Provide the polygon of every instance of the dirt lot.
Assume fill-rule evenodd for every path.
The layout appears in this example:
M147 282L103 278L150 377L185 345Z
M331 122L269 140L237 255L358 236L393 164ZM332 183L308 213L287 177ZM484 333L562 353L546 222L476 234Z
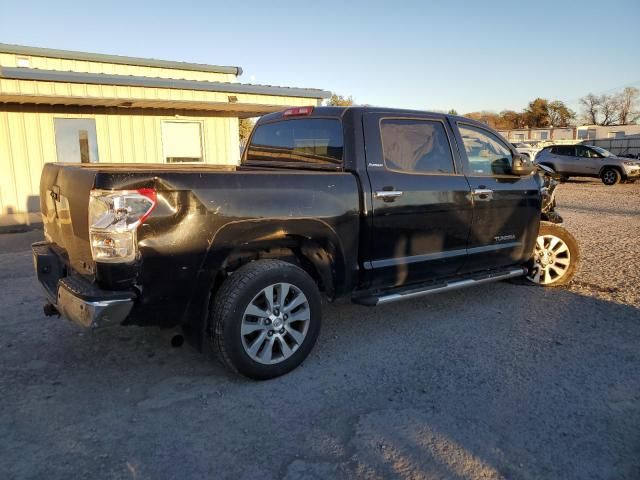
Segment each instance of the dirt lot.
M0 478L153 478L313 479L328 478L576 478L640 479L640 184L607 188L596 182L574 182L559 187L559 208L583 248L582 268L570 288L549 290L501 283L373 309L351 305L328 305L318 345L303 367L277 380L258 383L229 375L214 359L185 347L170 348L168 333L150 329L119 328L91 333L62 320L41 316L42 295L34 279L28 245L40 232L0 236Z

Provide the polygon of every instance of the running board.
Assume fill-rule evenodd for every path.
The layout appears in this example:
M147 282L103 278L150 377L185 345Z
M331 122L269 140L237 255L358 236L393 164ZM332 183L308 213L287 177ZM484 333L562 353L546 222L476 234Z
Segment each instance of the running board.
M353 302L359 304L369 306L375 306L402 300L420 297L437 293L454 290L496 281L523 276L528 271L523 267L506 270L495 271L480 275L476 274L469 278L462 279L428 286L423 288L413 286L409 288L401 290L397 290L392 293L383 293L380 295L369 295L351 298Z

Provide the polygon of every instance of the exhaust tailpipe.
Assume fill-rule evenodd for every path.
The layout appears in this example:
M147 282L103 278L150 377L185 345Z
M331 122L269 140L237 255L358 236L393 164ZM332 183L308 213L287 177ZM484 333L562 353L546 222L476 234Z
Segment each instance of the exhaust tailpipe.
M43 307L43 311L45 316L49 317L55 315L60 316L60 312L57 310L56 306L50 303L46 303Z

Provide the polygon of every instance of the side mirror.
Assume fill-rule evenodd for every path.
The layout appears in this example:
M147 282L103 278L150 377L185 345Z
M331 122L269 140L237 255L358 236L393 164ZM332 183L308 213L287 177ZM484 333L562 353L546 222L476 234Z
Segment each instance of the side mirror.
M527 158L520 154L514 154L512 160L512 165L511 172L513 175L524 176L528 175L535 171L536 167L534 163L531 159Z

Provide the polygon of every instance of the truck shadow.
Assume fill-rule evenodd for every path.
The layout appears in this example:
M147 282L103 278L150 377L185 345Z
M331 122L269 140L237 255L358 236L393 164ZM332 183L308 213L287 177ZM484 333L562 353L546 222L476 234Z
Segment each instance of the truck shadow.
M247 473L295 478L314 473L315 478L395 477L496 478L561 478L608 477L623 478L638 466L637 443L640 354L640 309L561 289L545 289L498 283L370 309L352 304L325 305L323 329L315 349L302 366L286 376L266 382L253 382L229 373L208 352L202 355L188 347L171 348L169 332L148 328L117 328L89 333L57 319L42 320L30 301L23 317L3 327L7 336L17 329L35 330L20 336L10 351L35 352L28 362L6 362L5 378L19 378L19 392L5 388L7 409L15 412L14 429L2 429L11 443L18 437L23 450L18 458L42 458L43 465L34 465L36 473L65 468L60 462L80 446L87 454L74 457L75 467L91 469L98 452L110 452L109 471L126 476L128 467L114 459L127 459L143 477L174 478L185 471L204 473L222 470L238 478ZM263 449L265 437L281 446L282 456L247 457L243 452ZM217 455L205 455L202 448L215 442ZM45 336L38 334L44 322L49 322ZM85 440L88 431L95 431L96 438ZM157 450L173 453L158 458Z

